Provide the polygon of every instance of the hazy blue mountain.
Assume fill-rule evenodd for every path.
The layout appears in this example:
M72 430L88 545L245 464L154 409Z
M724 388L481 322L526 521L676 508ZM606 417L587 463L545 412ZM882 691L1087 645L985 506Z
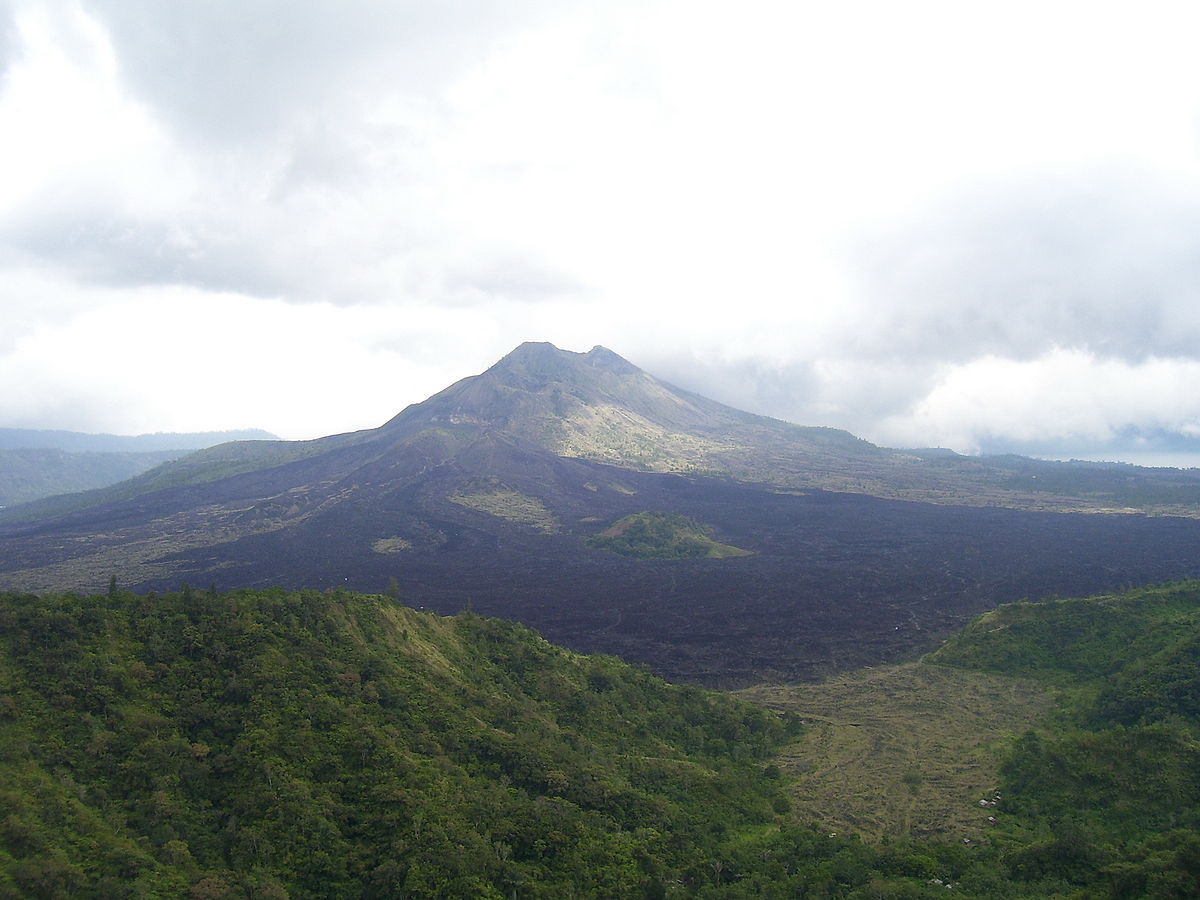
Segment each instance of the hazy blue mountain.
M249 429L186 433L163 432L130 436L99 433L95 434L61 430L46 430L11 428L0 428L0 449L32 448L41 449L51 448L76 452L150 452L195 450L235 440L278 440L276 436L259 429Z
M59 494L78 492L106 486L138 475L162 463L192 451L186 450L129 453L115 452L73 452L55 448L19 448L0 450L0 506L9 506Z
M84 433L67 431L0 428L0 507L29 502L40 498L101 488L131 478L170 460L209 446L234 440L275 439L268 432L255 430L190 433L164 433L129 436Z

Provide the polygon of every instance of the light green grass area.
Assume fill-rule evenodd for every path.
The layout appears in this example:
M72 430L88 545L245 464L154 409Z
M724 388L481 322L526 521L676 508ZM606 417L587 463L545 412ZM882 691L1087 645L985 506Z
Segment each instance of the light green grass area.
M589 546L633 557L647 559L726 558L750 555L750 551L715 541L711 536L712 528L679 515L656 511L644 511L624 517L603 531L586 540Z
M543 503L537 498L500 485L494 485L475 490L459 491L448 497L451 501L462 506L518 523L527 525L546 533L557 533L561 526L557 519Z
M608 405L595 405L576 408L568 420L560 420L555 423L555 438L550 445L554 452L564 456L591 459L656 472L693 472L707 468L709 459L714 453L728 448L726 444L662 426L630 410Z
M799 714L807 726L802 736L782 751L776 763L793 782L791 796L796 820L817 822L832 831L853 831L870 840L902 836L979 840L989 827L990 810L978 804L996 788L1000 757L1011 738L1035 727L1050 714L1055 694L1034 681L954 669L921 662L843 674L821 684L763 685L737 692L740 697L770 708Z
M383 554L398 553L410 550L413 548L412 542L402 537L396 536L397 537L380 538L372 543L372 549L377 553Z

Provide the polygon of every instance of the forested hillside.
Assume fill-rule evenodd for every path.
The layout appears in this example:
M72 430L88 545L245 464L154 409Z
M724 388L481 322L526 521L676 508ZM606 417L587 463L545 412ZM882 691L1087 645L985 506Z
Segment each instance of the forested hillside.
M121 452L73 452L56 449L19 448L15 449L0 449L0 508L55 495L94 489L131 478L165 462L189 452L184 450L131 453Z
M1040 681L1060 697L1059 708L1030 732L1005 744L996 788L957 802L985 804L995 823L969 842L896 837L871 843L797 820L788 810L787 779L770 761L797 723L722 694L669 684L612 657L583 656L555 647L521 626L467 612L450 618L407 609L382 596L310 591L179 592L165 595L0 596L0 897L720 897L923 898L945 895L992 898L1179 898L1200 896L1200 677L1197 672L1200 582L1109 597L1016 604L986 615L925 663Z
M1009 874L1032 896L1129 897L1180 898L1200 896L1200 581L1135 590L1118 596L1012 604L985 615L931 657L930 662L1038 679L1061 690L1059 714L1044 728L1026 733L1012 748L1002 768L1002 788L992 840Z
M104 597L5 595L0 602L0 809L0 896L391 897L473 897L658 896L721 881L722 860L734 845L772 829L786 802L762 761L786 730L778 717L722 695L668 684L610 657L582 657L556 648L522 627L466 613L450 619L406 609L380 597L309 592L182 593L140 597L114 590Z

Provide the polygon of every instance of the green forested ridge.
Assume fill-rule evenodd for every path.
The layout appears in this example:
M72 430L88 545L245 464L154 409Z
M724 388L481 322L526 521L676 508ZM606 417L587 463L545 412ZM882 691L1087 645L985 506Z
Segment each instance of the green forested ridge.
M1200 582L1101 598L1011 605L985 616L929 659L935 664L1043 679L1065 698L1055 718L1014 742L1001 771L995 826L971 844L902 840L872 844L788 822L779 772L764 762L791 730L787 721L720 694L663 682L612 657L583 657L552 646L523 627L466 613L448 618L416 612L378 596L274 590L137 596L113 589L104 597L0 595L0 897L472 897L1155 898L1200 896L1200 778L1196 665Z
M1034 896L1127 897L1200 897L1200 652L1200 581L1133 590L1118 596L1012 604L988 613L930 657L930 662L1042 679L1061 688L1063 700L1057 717L1040 732L1029 732L1016 742L1002 768L1003 799L993 840L1010 874Z
M467 613L449 619L412 611L371 595L277 591L136 596L112 589L107 597L0 595L0 896L391 897L729 896L734 881L750 885L747 856L779 891L804 866L817 867L855 844L777 824L786 807L776 774L761 763L787 731L782 719L724 695L669 684L610 657L582 657L554 647L520 626ZM791 871L767 877L771 864ZM820 877L839 885L837 870Z

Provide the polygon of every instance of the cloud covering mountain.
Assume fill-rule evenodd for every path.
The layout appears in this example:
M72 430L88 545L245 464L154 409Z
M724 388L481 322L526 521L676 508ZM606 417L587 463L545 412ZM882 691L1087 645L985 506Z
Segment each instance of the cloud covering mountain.
M846 428L882 444L944 444L964 451L1038 445L1070 455L1124 451L1129 434L1143 435L1147 452L1175 450L1200 429L1195 252L1200 65L1190 43L1200 16L1190 4L1107 5L1014 3L990 10L950 3L746 4L537 2L440 4L215 2L194 6L97 0L14 1L0 7L0 128L10 137L0 149L0 384L28 387L0 392L0 425L101 431L198 430L256 425L294 438L368 426L528 338L580 349L602 342L679 384L774 417Z

